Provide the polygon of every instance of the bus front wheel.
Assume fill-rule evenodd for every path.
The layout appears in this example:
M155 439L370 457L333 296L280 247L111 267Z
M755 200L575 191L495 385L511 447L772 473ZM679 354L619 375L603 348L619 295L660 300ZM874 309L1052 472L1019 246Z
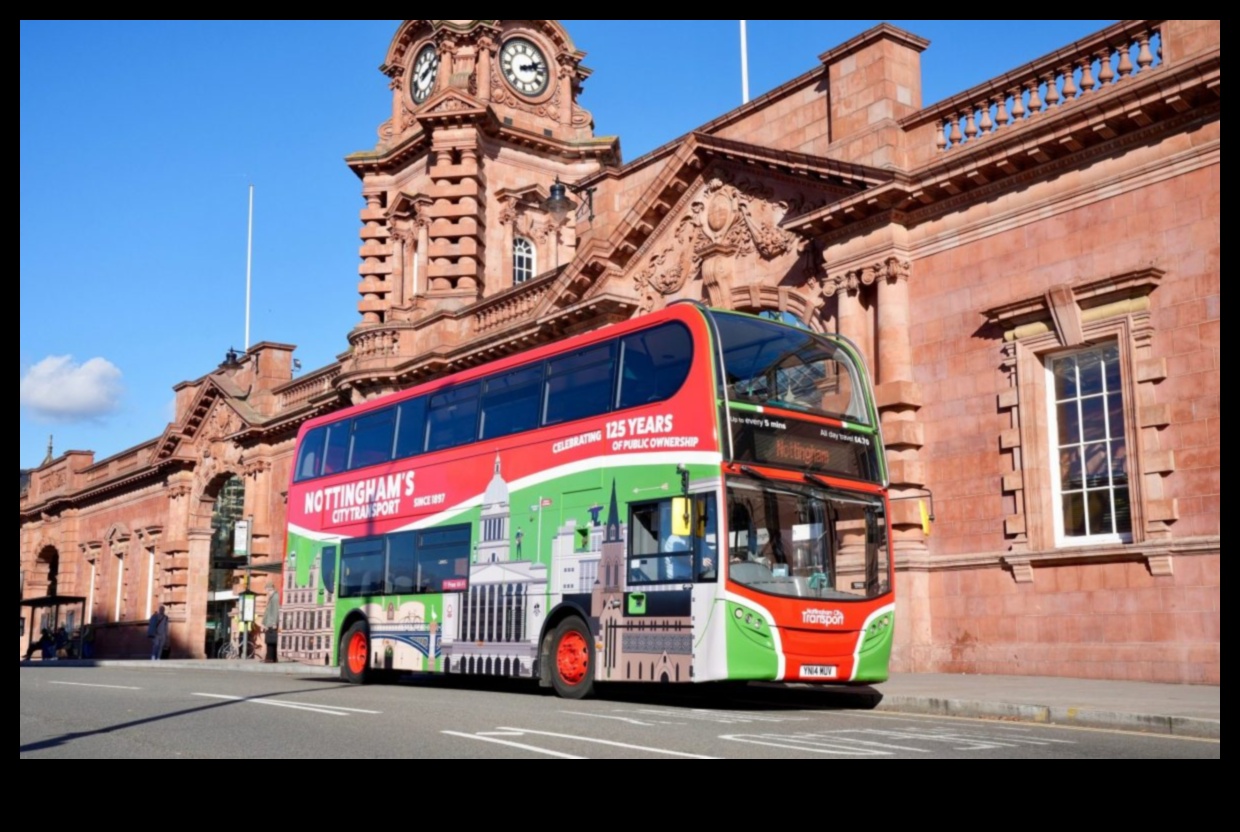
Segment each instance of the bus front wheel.
M554 632L551 648L552 681L555 692L562 698L581 699L591 696L594 691L594 639L584 621L577 617L570 617L561 622Z
M342 680L351 684L365 684L369 679L369 653L370 639L367 625L360 621L355 623L345 632L341 645L341 656L340 667Z

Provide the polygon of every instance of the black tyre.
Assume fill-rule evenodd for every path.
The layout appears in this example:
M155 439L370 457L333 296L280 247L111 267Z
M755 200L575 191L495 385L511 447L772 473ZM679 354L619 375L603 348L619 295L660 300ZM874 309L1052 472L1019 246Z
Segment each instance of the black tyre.
M352 684L366 684L372 681L369 656L370 644L369 631L366 623L359 621L348 627L342 639L340 649L340 674L343 681Z
M594 638L584 621L577 617L568 617L558 625L553 633L550 655L552 685L558 696L568 699L582 699L592 696L594 692L595 660Z

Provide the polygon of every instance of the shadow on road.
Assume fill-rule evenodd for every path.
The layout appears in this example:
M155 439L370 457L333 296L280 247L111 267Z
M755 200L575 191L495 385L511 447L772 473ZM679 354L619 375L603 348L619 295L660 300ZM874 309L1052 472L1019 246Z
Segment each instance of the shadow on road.
M598 685L597 696L599 700L635 704L654 704L713 709L766 711L777 710L872 710L882 702L883 694L873 686L819 686L758 682L722 682L694 685L606 683ZM425 675L413 674L399 677L395 684L402 686L437 688L447 690L502 692L515 695L538 696L554 696L550 689L538 687L534 680L502 677Z

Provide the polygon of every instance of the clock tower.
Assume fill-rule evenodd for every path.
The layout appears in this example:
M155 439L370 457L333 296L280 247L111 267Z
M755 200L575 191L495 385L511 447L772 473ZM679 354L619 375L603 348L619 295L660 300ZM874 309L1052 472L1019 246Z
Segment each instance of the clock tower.
M565 29L554 20L407 20L399 26L380 69L390 80L392 115L379 128L376 147L348 155L346 161L362 182L359 321L349 335L351 348L335 386L351 389L354 401L398 389L454 367L447 364L402 373L402 365L433 350L451 349L469 330L445 322L485 313L494 298L552 276L572 259L586 228L586 217L556 215L545 207L555 181L573 184L619 162L619 143L615 137L594 137L592 115L577 103L589 71Z

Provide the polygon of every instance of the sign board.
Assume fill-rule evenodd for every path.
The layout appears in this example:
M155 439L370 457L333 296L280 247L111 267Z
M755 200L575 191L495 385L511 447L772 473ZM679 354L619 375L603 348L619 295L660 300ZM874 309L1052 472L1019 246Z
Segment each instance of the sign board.
M234 556L247 556L249 552L250 525L248 520L236 520L234 531L234 539L233 552Z
M249 623L255 621L255 602L256 594L247 590L241 594L240 598L241 606L241 613L240 617L242 622Z
M758 413L733 411L731 417L735 461L762 463L871 481L877 480L879 470L876 444L866 433L845 428Z

